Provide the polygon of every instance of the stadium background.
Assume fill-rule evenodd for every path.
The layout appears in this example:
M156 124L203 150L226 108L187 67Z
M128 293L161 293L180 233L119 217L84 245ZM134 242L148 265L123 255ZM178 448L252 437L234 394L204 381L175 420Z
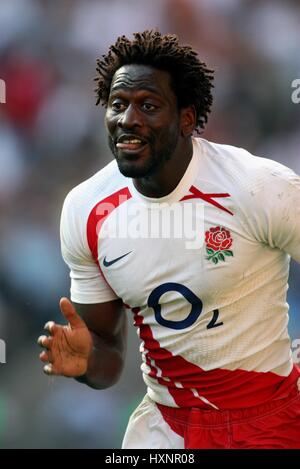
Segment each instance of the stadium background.
M91 175L111 159L103 127L103 110L94 106L93 81L96 57L105 52L118 35L158 26L162 32L174 32L197 49L202 59L216 69L215 103L205 137L216 141L245 147L253 153L280 161L300 173L300 106L291 102L291 82L300 76L300 1L242 0L0 0L0 77L7 82L7 103L0 106L0 336L7 344L7 364L0 364L0 448L119 448L129 414L141 399L145 391L139 369L140 363L136 333L131 326L126 366L119 383L107 391L94 391L69 379L45 377L38 359L39 350L36 339L47 319L61 320L57 303L60 295L68 295L69 285L68 272L61 258L58 233L61 205L68 190ZM290 331L292 338L300 338L300 268L292 264L289 298L291 308Z

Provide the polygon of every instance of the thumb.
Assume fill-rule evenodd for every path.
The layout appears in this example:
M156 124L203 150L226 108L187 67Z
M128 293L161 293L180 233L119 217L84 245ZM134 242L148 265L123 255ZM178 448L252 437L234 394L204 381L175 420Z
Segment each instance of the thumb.
M72 328L85 327L85 323L84 322L81 318L76 311L76 310L71 302L68 298L64 297L60 299L60 307L61 311L64 316L68 321L70 324Z

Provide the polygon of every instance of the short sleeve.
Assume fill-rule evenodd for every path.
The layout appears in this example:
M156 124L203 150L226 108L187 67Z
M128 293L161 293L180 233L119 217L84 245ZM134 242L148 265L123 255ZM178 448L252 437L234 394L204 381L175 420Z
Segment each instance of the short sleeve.
M300 177L290 169L280 164L275 163L273 167L267 168L267 172L263 169L263 174L258 178L260 182L257 186L261 186L259 191L254 190L252 194L253 198L256 202L252 209L252 214L251 218L256 221L256 230L261 240L273 248L277 248L287 253L296 261L300 264Z
M87 216L74 195L72 190L66 198L63 207L61 216L60 231L62 257L70 269L71 287L71 300L77 303L90 304L107 302L117 299L117 297L104 278L97 264L93 258L87 243L86 234L86 222Z

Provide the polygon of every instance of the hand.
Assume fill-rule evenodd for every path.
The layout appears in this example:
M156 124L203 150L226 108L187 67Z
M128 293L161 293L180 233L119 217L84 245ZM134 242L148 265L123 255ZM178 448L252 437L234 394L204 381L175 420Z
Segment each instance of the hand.
M41 362L49 362L44 367L44 373L51 375L61 375L69 377L78 377L86 373L88 365L88 359L93 347L93 342L92 337L85 323L77 313L71 302L66 298L60 299L60 307L61 311L69 323L64 326L57 324L52 321L48 322L44 328L51 334L48 336L43 335L38 338L38 344L46 349L39 355Z

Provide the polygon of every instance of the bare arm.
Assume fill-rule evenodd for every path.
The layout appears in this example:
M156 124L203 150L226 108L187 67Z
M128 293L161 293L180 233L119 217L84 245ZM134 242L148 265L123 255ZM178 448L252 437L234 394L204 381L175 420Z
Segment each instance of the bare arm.
M91 387L99 389L103 389L115 384L119 377L123 368L126 350L127 328L126 314L122 307L122 302L119 300L114 301L101 304L91 304L89 305L74 303L75 308L86 324L92 336L93 342L93 348L88 361L87 372L76 380L83 382Z
M49 363L43 368L47 374L73 377L95 389L104 389L114 384L118 379L123 367L126 349L126 338L127 328L126 315L122 308L122 300L116 300L105 303L91 304L72 304L67 298L63 298L60 303L61 311L69 322L66 326L59 325L52 322L47 323L45 327L49 332L50 336L40 336L37 342L46 349L40 355L41 361Z

